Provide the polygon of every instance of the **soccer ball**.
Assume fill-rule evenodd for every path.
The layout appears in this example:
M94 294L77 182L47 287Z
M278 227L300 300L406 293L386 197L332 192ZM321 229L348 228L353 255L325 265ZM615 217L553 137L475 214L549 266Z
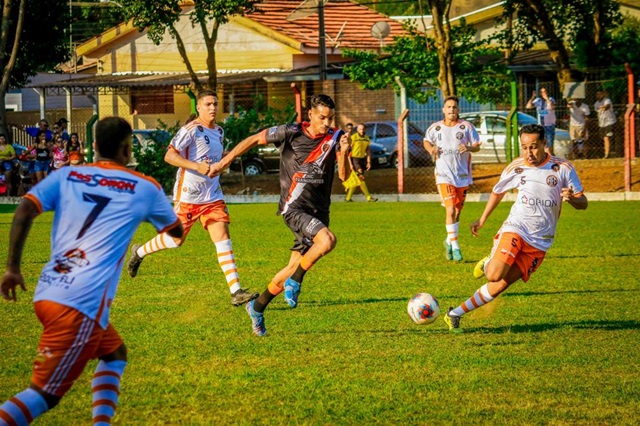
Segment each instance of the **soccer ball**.
M438 301L429 293L419 293L410 299L407 309L409 317L417 324L429 324L435 321L439 314L440 310Z

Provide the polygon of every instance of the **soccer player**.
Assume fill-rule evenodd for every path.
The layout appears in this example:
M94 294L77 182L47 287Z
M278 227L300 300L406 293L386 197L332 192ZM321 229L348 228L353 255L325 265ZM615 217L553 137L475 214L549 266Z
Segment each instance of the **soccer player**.
M443 109L444 119L432 124L426 132L423 143L425 150L430 153L435 162L435 175L437 188L446 211L445 218L447 237L444 242L446 259L458 262L463 260L458 240L459 220L466 196L466 191L472 182L471 152L479 152L481 143L477 132L473 125L467 121L459 118L458 97L450 96L445 99Z
M30 386L0 406L0 425L26 425L45 412L55 407L81 374L90 359L99 358L92 382L93 425L109 425L117 405L122 373L127 363L127 350L121 338L109 320L110 310L116 291L127 249L133 234L142 221L150 222L159 231L178 238L184 233L182 226L157 181L125 168L131 157L132 128L126 121L115 116L99 120L96 127L96 149L99 161L90 165L65 167L51 174L25 196L16 210L11 231L7 268L0 285L0 292L6 300L16 300L16 287L26 290L21 270L21 259L25 241L35 217L43 211L55 211L52 231L50 260L44 267L35 290L34 303L35 312L44 328L38 347L38 355L34 362Z
M552 245L563 200L579 211L586 209L588 204L581 183L573 166L565 160L552 156L545 151L546 141L544 137L544 129L540 124L524 125L520 131L521 157L515 160L504 169L499 181L495 186L480 219L471 224L471 232L475 237L507 192L514 189L518 191L516 200L509 215L494 238L494 244L490 255L478 262L474 271L474 277L481 278L484 274L489 281L457 308L450 308L444 319L451 331L458 331L461 316L492 301L512 284L521 279L526 283L532 274L540 267L546 252Z
M320 94L309 97L308 122L275 126L248 137L240 143L218 163L213 165L211 174L219 174L237 157L258 144L274 143L281 153L280 170L281 194L278 209L278 213L295 236L289 263L275 275L265 291L255 300L248 303L246 308L251 318L253 331L258 336L266 335L263 311L276 296L284 291L285 301L294 309L297 305L302 282L306 273L317 261L335 248L336 238L329 228L329 213L335 164L338 159L339 179L344 180L347 175L347 156L349 148L348 136L340 130L332 127L335 114L335 102L328 95Z
M143 245L133 244L127 270L131 277L135 277L144 258L148 255L162 250L179 248L184 242L192 226L199 220L215 245L217 253L217 261L225 276L231 296L231 303L235 306L239 306L258 297L258 293L250 293L241 288L229 231L230 218L218 176L212 177L207 176L212 164L221 160L223 153L224 130L215 123L218 109L218 101L217 94L210 90L202 90L197 97L197 107L198 116L181 128L171 142L165 157L166 162L178 168L174 190L174 208L183 225L185 231L182 238L174 238L165 234L158 235Z

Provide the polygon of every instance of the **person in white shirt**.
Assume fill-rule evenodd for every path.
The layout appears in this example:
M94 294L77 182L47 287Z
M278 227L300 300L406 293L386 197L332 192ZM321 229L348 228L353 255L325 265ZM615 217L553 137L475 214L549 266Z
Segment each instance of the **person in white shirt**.
M473 183L472 176L471 153L479 151L481 142L474 126L469 122L459 118L458 98L454 96L448 96L444 102L443 111L445 118L431 125L424 136L423 144L425 149L435 161L435 175L437 188L446 211L445 224L446 222L447 238L444 242L446 259L458 262L463 260L458 239L458 231L460 214L466 197L466 190Z
M508 191L517 190L517 197L506 220L494 238L494 244L490 255L479 261L474 270L474 277L481 278L484 274L488 282L477 290L470 298L456 308L449 308L449 312L443 317L451 332L458 332L461 316L490 302L503 292L511 285L521 279L526 283L532 274L539 268L554 239L563 201L580 211L587 208L588 202L575 169L571 164L560 158L552 156L545 151L544 127L534 124L523 126L520 132L520 148L521 156L506 167L502 173L499 181L494 187L483 213L479 219L471 224L471 232L475 237Z
M135 277L142 261L146 256L162 250L178 248L183 244L193 225L198 221L208 232L216 248L218 263L224 274L231 296L232 305L239 306L258 297L259 293L251 293L241 288L236 262L229 231L230 218L218 176L212 177L208 176L212 164L221 161L223 154L224 130L215 123L218 107L218 98L216 93L210 90L198 92L197 105L198 116L183 126L172 140L165 156L165 161L178 168L174 190L174 207L185 229L184 236L178 239L165 235L158 235L143 245L133 244L127 267L130 276Z
M34 310L43 327L29 387L0 406L0 425L26 425L45 412L55 407L80 376L90 359L99 359L91 384L92 396L93 424L110 424L117 406L121 377L127 363L127 349L121 337L109 320L127 248L135 231L142 221L149 222L160 232L179 239L183 233L183 228L160 185L153 179L126 168L131 158L132 129L129 123L118 117L107 117L97 122L95 146L99 161L88 165L63 167L50 175L26 194L16 210L11 230L7 267L0 285L0 292L6 300L16 300L16 287L26 290L21 270L21 259L24 245L35 217L46 211L54 211L51 239L51 255L38 280L34 296Z
M583 158L587 155L585 142L588 138L587 127L590 111L588 105L583 103L581 99L569 99L568 101L570 117L569 130L572 146L573 154L579 158Z
M608 158L610 153L611 142L613 135L613 126L617 121L613 107L612 101L607 97L604 91L600 90L596 92L596 98L597 100L594 105L594 109L596 110L598 117L598 123L600 131L600 137L604 143L604 159Z
M552 155L554 154L554 145L556 121L555 106L556 103L553 97L549 96L547 88L542 87L540 90L540 95L538 98L536 90L532 92L532 96L525 107L529 109L534 108L537 110L538 122L545 130L547 151Z

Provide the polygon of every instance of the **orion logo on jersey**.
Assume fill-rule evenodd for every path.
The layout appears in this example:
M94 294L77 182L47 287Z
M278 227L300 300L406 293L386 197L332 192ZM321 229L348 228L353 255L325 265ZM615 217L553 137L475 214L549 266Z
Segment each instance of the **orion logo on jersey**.
M132 194L135 193L135 188L137 184L137 181L119 177L117 178L109 177L98 174L83 174L73 170L66 179L73 182L82 183L90 187L106 187L110 190L120 192L127 192Z
M526 205L533 206L553 207L557 207L558 205L557 201L553 200L547 200L531 197L523 196L522 199L522 203Z

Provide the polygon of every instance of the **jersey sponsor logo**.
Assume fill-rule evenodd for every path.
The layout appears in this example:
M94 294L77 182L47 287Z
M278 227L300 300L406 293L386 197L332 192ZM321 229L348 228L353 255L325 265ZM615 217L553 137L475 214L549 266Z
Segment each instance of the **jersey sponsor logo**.
M89 265L90 263L86 258L86 253L82 250L77 248L68 251L61 256L56 256L55 261L56 265L54 267L54 271L63 274L67 274L71 272L74 267L83 267Z
M457 132L456 135L456 139L461 140L464 138L464 133L462 132Z
M203 132L204 131L203 126L199 125L198 124L197 129L199 132Z
M526 205L532 206L553 207L557 207L558 205L557 201L553 200L548 200L531 197L523 196L522 199L522 203Z
M319 225L321 225L321 221L315 218L313 218L306 227L305 230L307 233L312 234L313 234L315 228Z
M551 167L553 171L558 172L560 168L560 165L556 163L552 164L552 167Z
M109 177L98 174L84 174L74 170L69 174L67 180L74 182L82 183L90 187L106 187L110 190L123 193L124 192L133 194L135 192L135 188L137 184L137 180L133 180L120 177L116 178Z
M463 130L467 127L463 124L460 124L459 128L462 130Z
M269 128L268 133L268 135L272 136L273 135L276 133L278 127L276 126L272 126L274 127Z
M558 184L558 178L554 175L549 175L546 179L547 186L554 187Z

